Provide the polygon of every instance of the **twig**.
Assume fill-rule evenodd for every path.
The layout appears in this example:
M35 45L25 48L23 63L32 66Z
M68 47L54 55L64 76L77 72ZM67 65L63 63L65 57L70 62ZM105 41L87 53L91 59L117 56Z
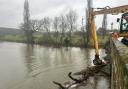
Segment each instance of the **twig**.
M69 89L65 87L61 84L57 82L53 81L53 83L57 85L62 89Z

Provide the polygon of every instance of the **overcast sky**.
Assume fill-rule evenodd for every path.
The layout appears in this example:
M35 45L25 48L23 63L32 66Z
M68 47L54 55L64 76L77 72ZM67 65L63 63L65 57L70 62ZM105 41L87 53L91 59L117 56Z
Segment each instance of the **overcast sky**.
M58 15L64 14L71 9L73 9L77 11L79 15L79 17L85 16L85 14L86 0L29 0L30 10L31 18L34 19L40 19L46 16L53 17L57 15L60 16ZM23 22L23 12L24 0L0 0L0 27L7 27L18 28L21 22ZM93 0L93 6L96 7L103 7L108 6L112 7L122 5L128 5L128 0ZM97 27L99 27L102 19L102 17L101 16L97 16L96 19L97 23ZM116 20L117 16L109 16L109 20L108 25L109 26L111 22ZM101 20L99 20L100 18Z

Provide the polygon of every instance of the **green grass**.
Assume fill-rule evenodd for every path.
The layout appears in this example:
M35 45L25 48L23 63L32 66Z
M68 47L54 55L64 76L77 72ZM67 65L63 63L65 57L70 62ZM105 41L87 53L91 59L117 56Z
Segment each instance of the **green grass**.
M65 46L66 45L64 41L64 37L62 43L60 41L60 37L57 38L57 42L55 37L51 37L51 38L45 36L39 35L35 35L34 38L34 42L37 44L45 44L56 45L60 45ZM19 42L26 42L26 37L22 35L8 35L4 36L0 36L0 40L3 41ZM70 42L69 46L76 46L80 47L84 46L83 38L82 37L77 35L73 35L72 38L71 42ZM99 45L104 45L106 42L108 38L107 35L103 40L102 36L98 36ZM90 48L91 47L94 47L94 43L92 38L89 43Z
M25 42L26 38L25 36L13 35L8 35L4 36L0 36L0 40L3 41L7 41L20 42Z

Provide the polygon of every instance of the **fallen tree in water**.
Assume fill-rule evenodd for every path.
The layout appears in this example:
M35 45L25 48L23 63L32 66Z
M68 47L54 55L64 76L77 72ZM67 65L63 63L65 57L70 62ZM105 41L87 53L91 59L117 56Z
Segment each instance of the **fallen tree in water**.
M110 76L110 74L102 70L107 64L103 64L101 65L94 66L88 67L86 68L88 69L85 69L79 72L73 73L74 76L79 76L79 78L75 78L72 76L72 72L69 72L68 76L72 81L71 82L67 82L63 85L60 83L53 81L53 83L59 86L59 89L74 89L75 87L75 89L79 87L80 86L86 86L88 82L88 80L90 77L97 76Z

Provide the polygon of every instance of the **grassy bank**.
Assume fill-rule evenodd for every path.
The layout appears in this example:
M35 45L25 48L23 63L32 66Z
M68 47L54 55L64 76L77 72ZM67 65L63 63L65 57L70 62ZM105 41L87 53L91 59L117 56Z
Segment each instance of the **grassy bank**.
M81 47L85 47L86 43L84 43L84 41L82 37L77 35L72 36L71 41L67 43L66 44L64 37L62 40L61 37L55 38L57 37L51 37L51 38L44 36L40 35L36 35L32 38L34 39L34 44L46 45L49 46L47 45L52 46L58 46L56 47L62 46L66 46ZM17 42L26 43L26 37L22 35L3 35L5 36L0 36L0 41L4 41ZM98 36L99 44L100 47L103 47L108 38L107 35L103 40L102 36ZM88 45L88 47L94 47L93 39L91 39Z

